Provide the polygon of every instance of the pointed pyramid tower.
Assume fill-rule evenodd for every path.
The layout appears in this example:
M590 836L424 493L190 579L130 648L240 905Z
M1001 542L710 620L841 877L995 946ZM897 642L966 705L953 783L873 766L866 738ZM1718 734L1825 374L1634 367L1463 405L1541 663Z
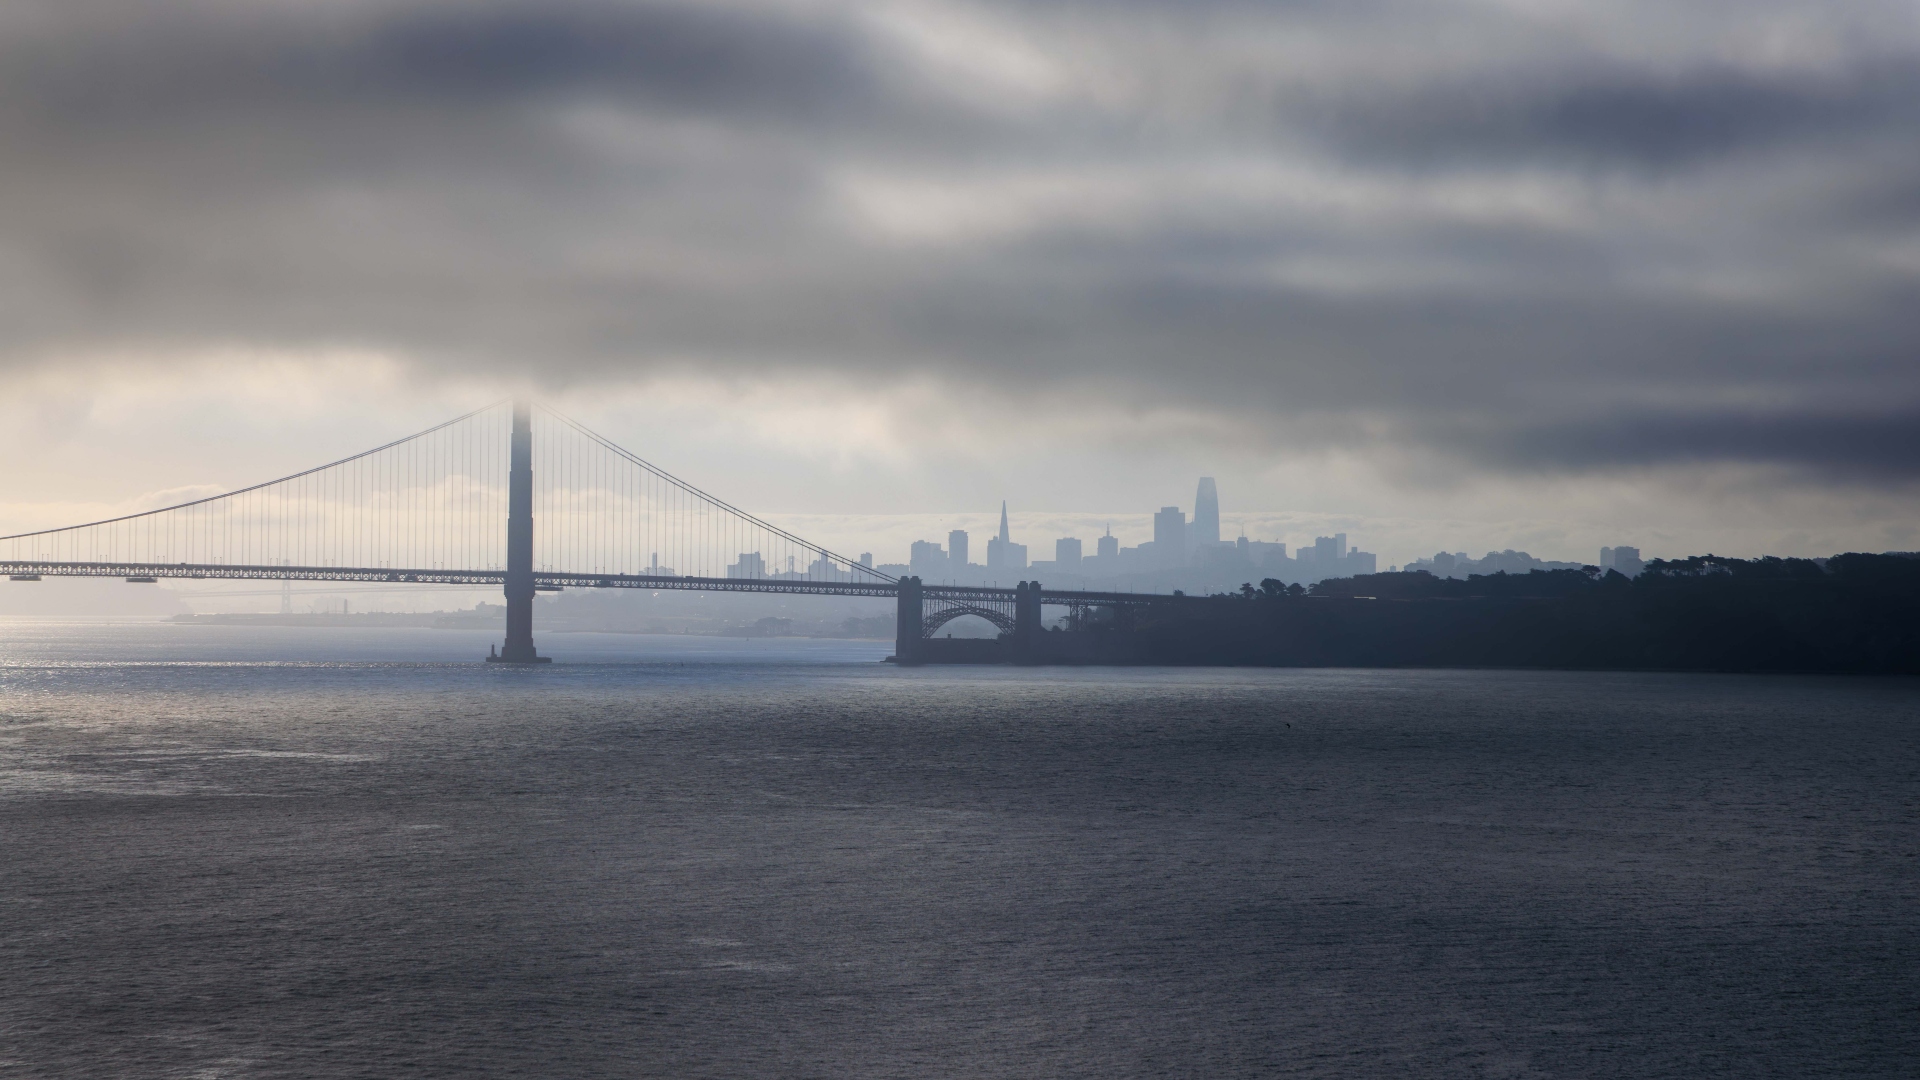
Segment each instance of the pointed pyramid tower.
M988 568L1000 570L1024 570L1027 565L1026 546L1012 543L1010 538L1007 503L1003 500L999 533L988 541Z

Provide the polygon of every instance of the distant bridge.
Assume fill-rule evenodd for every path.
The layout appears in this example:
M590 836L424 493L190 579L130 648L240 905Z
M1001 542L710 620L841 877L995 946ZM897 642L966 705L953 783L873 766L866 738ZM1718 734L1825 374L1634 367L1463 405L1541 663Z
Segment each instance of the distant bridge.
M492 662L543 663L531 636L534 594L568 588L623 588L886 597L897 602L896 661L911 664L923 660L935 631L958 617L978 616L998 627L1010 658L1036 657L1043 606L1065 607L1071 624L1172 599L1154 594L1046 590L1036 581L1005 588L923 584L918 577L895 578L796 536L702 491L549 408L507 400L358 455L252 487L138 514L0 538L0 572L19 582L51 577L114 577L142 583L168 579L302 580L502 587L506 599L505 638Z

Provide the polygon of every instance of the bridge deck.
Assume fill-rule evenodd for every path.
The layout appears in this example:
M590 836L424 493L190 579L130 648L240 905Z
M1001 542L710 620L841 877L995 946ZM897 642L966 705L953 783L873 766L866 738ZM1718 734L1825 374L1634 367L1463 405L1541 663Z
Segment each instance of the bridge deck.
M505 570L470 570L167 563L25 561L0 561L0 574L22 577L76 577L211 580L263 580L433 584L504 587ZM899 585L892 581L841 581L774 578L721 578L685 576L602 574L535 570L534 579L537 588L601 588L834 595L897 598ZM1150 604L1178 599L1162 594L1042 589L1042 603L1053 606L1092 607ZM942 585L922 585L922 595L927 599L969 603L1011 603L1016 595L1013 588Z

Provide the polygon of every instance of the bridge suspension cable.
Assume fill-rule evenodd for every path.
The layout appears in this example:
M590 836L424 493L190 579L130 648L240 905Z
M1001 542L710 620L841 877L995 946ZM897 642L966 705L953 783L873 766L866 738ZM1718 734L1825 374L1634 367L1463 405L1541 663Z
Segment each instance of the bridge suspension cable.
M450 569L497 569L504 564L504 534L496 524L506 514L507 431L510 403L497 402L426 430L315 468L215 496L84 524L0 537L0 551L8 562L30 562Z
M888 583L895 579L793 534L708 493L627 450L556 410L540 404L534 412L536 568L544 571L691 577Z
M175 505L77 525L0 537L0 563L231 567L480 572L505 570L511 402L502 401L377 448L279 479ZM777 581L890 583L894 580L715 497L544 405L532 413L535 570L542 573L721 578Z

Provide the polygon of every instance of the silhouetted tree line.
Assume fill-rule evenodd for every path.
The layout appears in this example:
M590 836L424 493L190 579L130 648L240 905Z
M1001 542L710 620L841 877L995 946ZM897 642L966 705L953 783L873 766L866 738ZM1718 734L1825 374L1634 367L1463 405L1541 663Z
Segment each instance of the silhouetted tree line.
M1244 585L1238 593L1194 598L1141 615L1113 651L1143 662L1296 666L1459 666L1920 674L1920 559L1897 555L1845 554L1823 561L1773 558L1746 560L1712 556L1652 561L1637 579L1591 568L1445 579L1422 572L1376 574L1322 582L1307 590L1271 579Z

